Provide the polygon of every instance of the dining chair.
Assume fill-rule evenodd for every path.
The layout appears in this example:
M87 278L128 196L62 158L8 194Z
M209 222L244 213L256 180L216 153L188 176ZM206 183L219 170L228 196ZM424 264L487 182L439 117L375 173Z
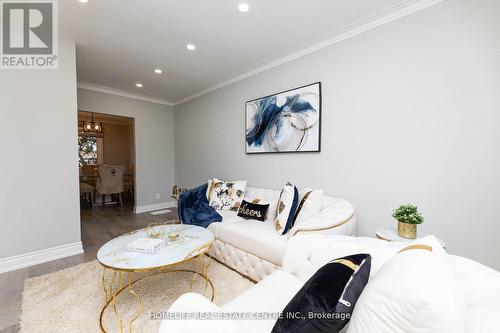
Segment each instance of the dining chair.
M102 197L102 206L104 209L106 195L118 195L120 205L123 209L123 203L121 194L124 190L124 176L125 166L121 165L111 166L112 165L103 166L98 166L98 177L96 186L98 195L99 193Z
M92 186L86 183L80 182L80 187L79 185L80 191L80 195L85 197L85 200L90 203L90 208L93 208L94 202L94 194L95 188ZM90 195L90 199L89 201L89 197Z

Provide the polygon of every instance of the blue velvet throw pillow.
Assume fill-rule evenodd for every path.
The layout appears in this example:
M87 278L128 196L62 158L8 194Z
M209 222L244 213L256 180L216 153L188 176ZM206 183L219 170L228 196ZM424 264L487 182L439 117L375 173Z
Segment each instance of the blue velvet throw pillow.
M273 328L272 333L310 333L323 332L333 333L340 332L347 324L350 319L354 306L368 281L371 267L371 256L367 254L356 254L333 260L322 267L309 279L283 310L282 315L277 321Z

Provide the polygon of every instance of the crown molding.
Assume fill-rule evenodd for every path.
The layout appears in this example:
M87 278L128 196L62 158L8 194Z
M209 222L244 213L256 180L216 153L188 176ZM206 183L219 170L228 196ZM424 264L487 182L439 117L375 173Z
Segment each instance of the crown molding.
M135 94L127 92L104 86L89 83L85 82L77 82L77 88L109 94L125 97L133 99L145 101L164 105L171 106L175 106L172 102L165 100L157 99L145 96Z
M229 80L220 83L187 97L174 102L174 107L194 99L244 79L255 75L275 67L297 59L345 40L359 35L424 9L442 2L445 0L409 0L391 7L328 34L311 42L273 58L267 60L238 74Z

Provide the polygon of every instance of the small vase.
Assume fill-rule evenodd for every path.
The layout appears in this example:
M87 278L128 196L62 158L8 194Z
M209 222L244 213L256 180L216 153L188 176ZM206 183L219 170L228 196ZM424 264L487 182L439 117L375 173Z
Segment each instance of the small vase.
M403 223L405 222L398 221L398 236L408 239L416 239L417 233L417 225L415 224Z

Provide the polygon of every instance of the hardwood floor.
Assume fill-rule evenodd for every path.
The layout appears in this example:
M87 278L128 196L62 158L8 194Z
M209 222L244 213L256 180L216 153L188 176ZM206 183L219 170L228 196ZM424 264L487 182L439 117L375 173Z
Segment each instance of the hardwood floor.
M92 210L85 208L81 210L81 235L84 248L84 253L80 255L65 258L42 264L6 273L0 274L0 332L5 333L18 332L23 287L25 279L53 272L82 263L88 262L96 259L96 254L98 250L104 243L113 238L126 232L147 226L149 223L171 219L177 217L176 210L172 213L162 215L154 216L148 213L134 215L131 203L125 203L123 211L118 207L107 207L103 210L101 207ZM81 207L86 207L84 203Z

